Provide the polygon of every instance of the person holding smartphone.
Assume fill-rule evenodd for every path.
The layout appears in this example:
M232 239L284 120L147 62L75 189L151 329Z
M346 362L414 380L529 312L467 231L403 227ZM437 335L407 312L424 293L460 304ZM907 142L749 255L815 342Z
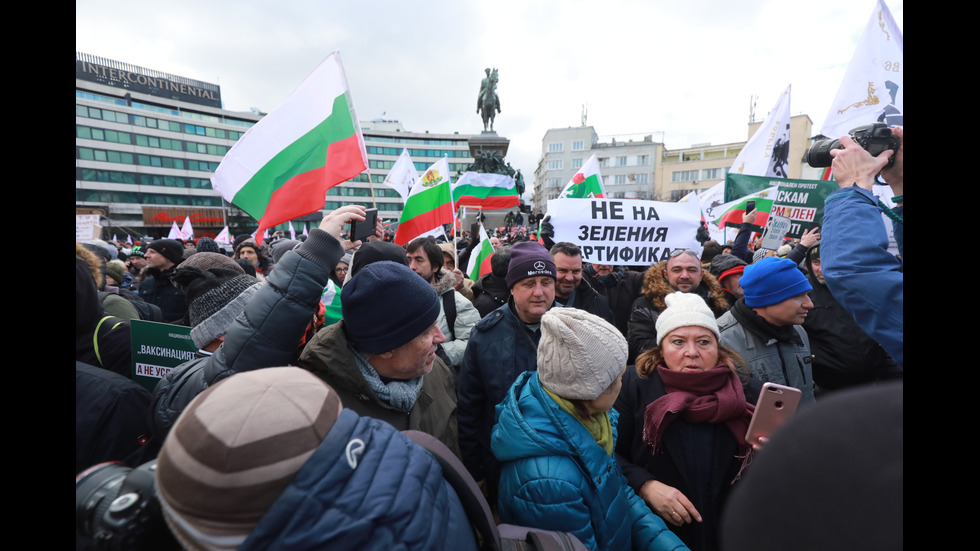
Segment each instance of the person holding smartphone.
M677 292L665 297L667 307L657 319L657 345L638 356L635 367L627 370L614 408L619 412L617 458L630 485L692 550L718 550L722 509L733 483L738 479L752 452L752 446L744 439L763 382L747 377L742 383L738 371L747 374L744 362L737 352L719 344L719 329L714 315L702 299L694 294Z

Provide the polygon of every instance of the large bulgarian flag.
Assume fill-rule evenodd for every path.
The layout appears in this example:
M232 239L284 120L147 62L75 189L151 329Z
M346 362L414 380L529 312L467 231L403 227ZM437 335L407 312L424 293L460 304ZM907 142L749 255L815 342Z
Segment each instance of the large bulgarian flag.
M226 155L211 178L212 185L225 199L239 207L259 222L257 236L264 235L266 229L323 208L328 189L361 173L367 166L367 156L339 53L335 51L326 58L283 103L248 130Z
M448 158L444 157L429 167L412 189L406 201L394 239L395 244L404 245L416 238L437 230L441 231L442 224L453 224L455 218L452 197L448 162Z
M744 215L746 211L747 202L751 200L756 202L755 208L759 213L753 226L754 231L762 232L766 227L771 209L778 192L779 186L774 186L758 192L739 198L715 208L714 211L723 213L716 219L716 223L719 228L723 228L727 226L740 227Z
M594 153L583 165L579 171L573 176L559 196L559 198L605 198L605 193L597 159Z
M466 171L452 187L454 204L458 207L463 206L488 210L508 208L520 205L520 201L514 177L504 174L481 173Z
M490 261L494 251L488 235L481 223L479 230L479 242L478 246L474 248L469 259L466 273L471 280L475 281L487 273L492 271Z

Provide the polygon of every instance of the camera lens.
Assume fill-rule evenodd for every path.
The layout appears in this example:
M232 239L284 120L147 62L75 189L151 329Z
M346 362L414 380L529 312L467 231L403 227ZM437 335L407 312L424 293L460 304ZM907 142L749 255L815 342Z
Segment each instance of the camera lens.
M93 523L104 514L119 492L121 484L131 469L117 462L98 464L84 471L76 477L76 531L90 538L93 534Z
M826 139L814 142L808 150L806 154L806 161L808 165L815 168L831 166L833 158L830 154L830 150L842 148L838 139Z

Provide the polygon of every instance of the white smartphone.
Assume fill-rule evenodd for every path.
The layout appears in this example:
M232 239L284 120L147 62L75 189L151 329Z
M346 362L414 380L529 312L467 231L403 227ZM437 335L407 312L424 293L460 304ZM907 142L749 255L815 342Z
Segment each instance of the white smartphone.
M765 382L763 386L747 431L746 440L749 444L758 444L760 436L769 438L774 431L796 412L801 398L801 391L796 388L769 382Z

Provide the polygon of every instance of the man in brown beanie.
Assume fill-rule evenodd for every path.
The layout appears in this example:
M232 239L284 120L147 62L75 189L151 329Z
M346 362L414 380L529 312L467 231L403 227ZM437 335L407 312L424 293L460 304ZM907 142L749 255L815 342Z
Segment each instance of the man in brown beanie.
M465 465L494 503L497 465L490 448L490 434L494 419L494 409L520 374L536 369L537 346L541 336L540 325L542 316L555 305L556 266L547 250L538 242L528 241L513 245L506 280L511 295L507 303L481 319L472 330L464 355L457 387L458 407L459 439Z

